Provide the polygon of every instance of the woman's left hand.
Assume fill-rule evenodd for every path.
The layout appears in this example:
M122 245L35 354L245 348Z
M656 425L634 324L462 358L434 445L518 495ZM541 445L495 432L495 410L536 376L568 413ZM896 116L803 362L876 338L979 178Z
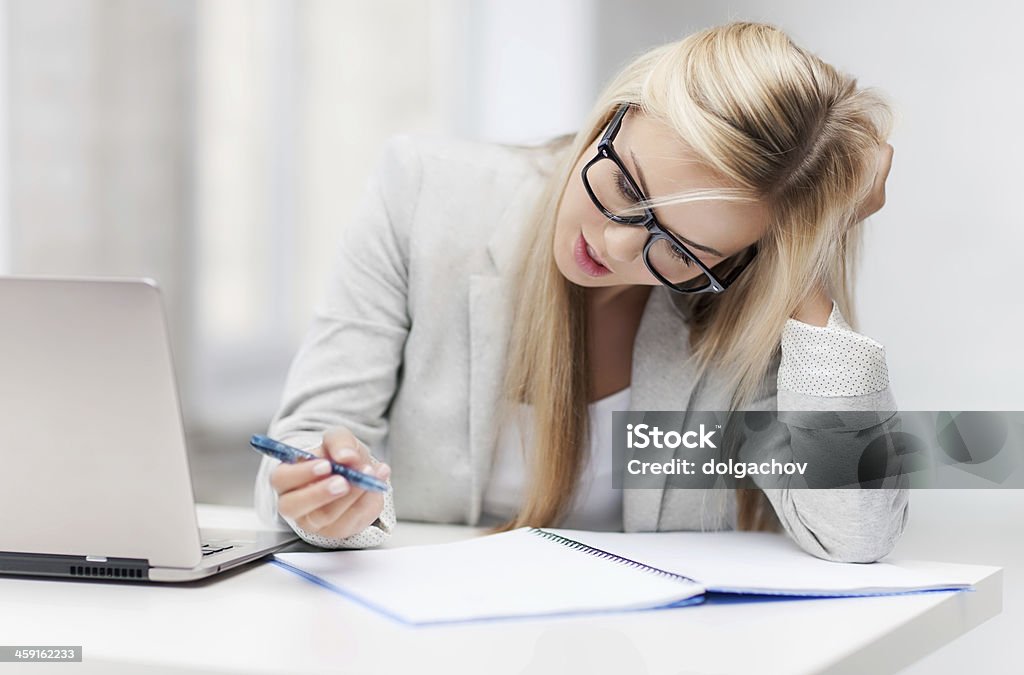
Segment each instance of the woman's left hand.
M860 222L883 207L885 203L885 184L890 171L893 154L893 146L888 143L884 143L879 146L877 157L877 167L872 190L858 207L856 221ZM825 326L832 309L833 301L823 286L819 286L800 306L791 318L805 323L821 327Z
M885 185L891 166L893 154L893 146L888 143L884 143L879 146L877 158L877 167L874 182L871 191L859 205L856 217L856 222L860 222L882 208L885 203Z
M861 221L882 208L885 203L885 183L890 170L893 154L893 146L888 143L884 143L879 146L877 157L877 167L872 190L859 206L857 214L857 222ZM832 311L833 301L823 286L818 286L814 292L808 296L791 317L804 323L821 327L825 326Z

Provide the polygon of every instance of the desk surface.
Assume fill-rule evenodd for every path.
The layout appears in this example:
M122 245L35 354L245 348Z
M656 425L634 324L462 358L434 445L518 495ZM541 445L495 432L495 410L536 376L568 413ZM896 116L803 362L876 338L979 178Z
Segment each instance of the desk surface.
M53 580L0 577L0 643L11 645L83 645L83 664L76 664L76 673L139 673L144 665L159 667L159 672L318 673L417 672L482 673L613 672L646 673L767 673L893 673L1002 611L1002 569L977 567L976 591L843 599L791 599L704 605L668 610L545 619L521 619L457 626L404 627L264 560L196 583L141 585L102 580ZM457 540L476 534L480 529L400 522L388 546ZM251 527L258 523L250 510L201 504L197 510L203 527ZM66 672L66 664L33 664L33 672ZM301 542L288 550L317 550Z

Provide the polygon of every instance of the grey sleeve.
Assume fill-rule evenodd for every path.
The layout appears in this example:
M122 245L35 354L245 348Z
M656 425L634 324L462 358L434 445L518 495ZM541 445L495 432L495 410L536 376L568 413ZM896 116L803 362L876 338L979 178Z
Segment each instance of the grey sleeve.
M780 420L789 427L789 447L784 450L797 460L828 463L854 473L857 459L852 453L863 447L863 438L876 438L899 430L900 419L889 381L883 346L870 338L852 331L835 306L826 327L811 326L790 318L782 337L782 356L778 371L777 408ZM873 562L890 553L907 525L909 492L905 475L884 482L888 487L873 489L764 488L765 493L785 530L806 552L824 559L846 562ZM808 420L828 421L842 419L835 432L825 427L809 428ZM800 415L798 411L839 411L838 415Z
M326 429L345 426L368 448L375 459L386 461L384 443L388 430L387 413L396 390L405 343L411 324L407 302L408 288L409 230L418 198L421 179L420 164L412 138L400 134L389 139L369 181L366 194L341 233L330 270L328 287L313 309L313 318L288 372L280 404L268 427L267 436L304 448L319 445ZM268 479L278 460L262 457L254 488L254 505L263 523L289 526L307 542L326 548L359 548L381 544L390 534L395 522L393 495L389 486L382 515L363 531L343 539L331 539L308 533L282 517L277 510L277 495Z

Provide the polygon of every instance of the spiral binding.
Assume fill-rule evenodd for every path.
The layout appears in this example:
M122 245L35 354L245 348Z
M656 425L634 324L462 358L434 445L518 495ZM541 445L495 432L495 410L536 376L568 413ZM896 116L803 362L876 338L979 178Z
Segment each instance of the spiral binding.
M696 583L700 583L690 577L651 566L583 543L543 529L530 527L530 532L582 552L619 563L671 578Z

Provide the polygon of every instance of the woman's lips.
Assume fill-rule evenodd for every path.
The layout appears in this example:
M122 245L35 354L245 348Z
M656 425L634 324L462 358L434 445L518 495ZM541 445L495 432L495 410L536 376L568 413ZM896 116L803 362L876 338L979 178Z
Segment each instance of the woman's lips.
M593 249L586 241L581 231L574 248L574 256L579 267L590 276L598 277L610 274L612 271L601 263L598 259Z
M598 255L596 250L586 240L585 235L583 238L586 245L586 250L588 254L593 260L606 269L610 271L614 271L604 262L603 258ZM582 237L582 231L581 234Z

